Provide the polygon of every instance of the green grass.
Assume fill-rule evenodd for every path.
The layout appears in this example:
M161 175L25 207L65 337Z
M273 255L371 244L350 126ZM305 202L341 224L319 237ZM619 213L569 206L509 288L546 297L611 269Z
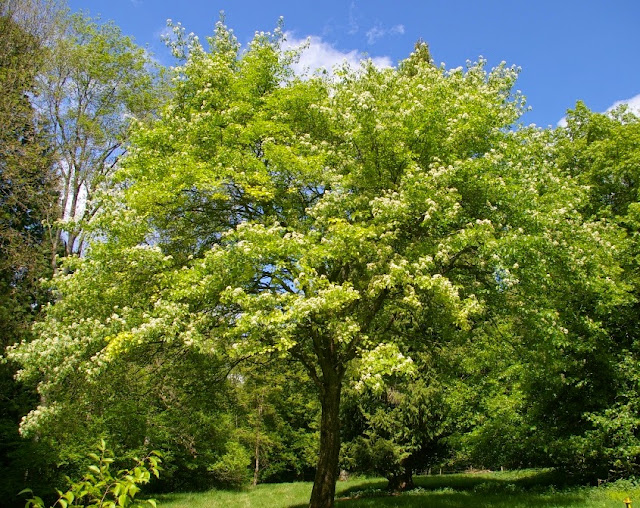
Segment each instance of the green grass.
M458 474L415 477L417 489L398 495L391 495L385 491L386 481L381 479L354 479L336 484L336 508L489 508L624 508L623 498L630 496L640 507L640 488L623 489L621 485L605 488L581 488L559 489L553 486L554 478L550 471L519 471L476 474ZM286 484L267 484L238 491L212 491L201 493L170 494L158 497L159 505L164 508L305 508L308 504L312 483L290 483Z

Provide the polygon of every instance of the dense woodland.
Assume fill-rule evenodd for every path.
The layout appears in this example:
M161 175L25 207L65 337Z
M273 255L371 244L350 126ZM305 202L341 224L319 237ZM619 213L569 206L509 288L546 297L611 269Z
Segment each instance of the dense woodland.
M622 107L603 115L579 102L567 115L567 127L543 129L518 123L528 106L514 87L519 69L504 64L489 70L482 60L454 70L435 65L423 41L396 68L378 69L372 64L298 76L290 69L300 51L283 49L283 30L260 34L244 49L221 20L204 44L177 24L169 41L177 65L164 69L113 24L70 13L52 2L0 0L0 325L3 355L0 373L0 504L23 506L16 494L27 486L46 497L85 470L101 438L122 463L156 449L162 456L161 474L147 488L147 492L237 487L253 483L314 479L311 507L331 507L339 473L385 475L392 490L412 487L412 475L432 469L555 467L580 483L640 476L640 247L640 119Z

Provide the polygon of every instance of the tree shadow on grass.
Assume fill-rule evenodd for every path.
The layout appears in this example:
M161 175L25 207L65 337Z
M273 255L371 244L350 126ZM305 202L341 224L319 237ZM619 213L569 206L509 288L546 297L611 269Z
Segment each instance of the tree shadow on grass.
M474 475L470 474L415 477L416 489L400 494L393 494L386 491L387 482L383 480L363 482L359 485L351 485L341 489L338 483L336 494L336 508L415 508L427 506L431 508L552 508L560 506L568 508L584 506L587 496L575 491L555 491L554 488L565 484L564 480L552 471L537 471L530 474L517 474ZM289 508L306 508L305 504Z
M452 489L458 491L465 491L481 489L498 492L502 491L511 492L525 490L547 490L551 487L555 488L564 487L570 484L568 478L556 471L550 469L546 470L524 470L512 472L448 474L442 475L414 476L414 486L427 490Z
M584 506L587 499L584 495L573 493L562 493L548 494L532 493L502 494L489 494L473 492L429 491L418 490L399 495L395 494L381 493L372 497L337 498L335 504L336 508L445 508L556 508L560 506L568 508ZM289 508L305 508L309 505L306 503Z
M549 495L536 493L498 494L489 494L478 492L434 491L414 491L400 495L389 495L382 497L376 497L347 499L336 502L336 507L351 508L422 508L426 506L434 508L555 508L559 506L568 507L574 507L584 506L585 497L578 494L553 494Z

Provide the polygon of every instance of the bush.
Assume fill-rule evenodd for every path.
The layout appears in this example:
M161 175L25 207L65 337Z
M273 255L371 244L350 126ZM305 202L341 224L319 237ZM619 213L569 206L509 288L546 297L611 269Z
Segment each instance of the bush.
M110 468L115 459L112 454L106 447L105 441L101 440L98 447L99 454L92 453L88 456L95 462L88 467L88 471L80 481L72 482L69 478L70 488L65 492L57 490L59 497L52 507L69 508L113 508L117 507L130 508L156 507L156 500L133 501L140 489L138 485L149 483L152 474L157 478L161 469L158 465L161 461L158 452L152 452L141 460L137 459L134 468L119 470L114 477ZM35 496L27 500L25 508L45 508L45 503L40 497ZM20 493L32 493L29 488Z
M251 462L251 456L247 450L240 444L232 441L227 444L226 453L216 462L209 468L218 483L222 486L236 488L240 487L248 483L250 476L248 467Z

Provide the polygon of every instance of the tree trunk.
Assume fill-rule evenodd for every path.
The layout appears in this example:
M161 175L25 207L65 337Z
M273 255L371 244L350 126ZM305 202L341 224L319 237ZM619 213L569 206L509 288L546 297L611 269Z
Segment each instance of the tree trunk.
M259 437L256 438L255 449L255 463L253 480L252 484L254 487L257 486L259 477L260 465L259 457L260 449L259 445L260 447Z
M255 454L255 464L253 482L253 486L257 486L258 482L260 467L260 436L262 419L263 405L263 399L261 394L258 399L257 405L258 412L256 426Z
M317 467L309 508L332 508L334 503L335 487L339 472L338 464L340 448L340 416L339 412L341 391L341 376L325 376L320 391L322 410L320 432L320 446Z
M394 492L400 492L413 489L415 486L413 480L412 471L410 468L406 468L401 472L388 478L388 482L387 490Z

